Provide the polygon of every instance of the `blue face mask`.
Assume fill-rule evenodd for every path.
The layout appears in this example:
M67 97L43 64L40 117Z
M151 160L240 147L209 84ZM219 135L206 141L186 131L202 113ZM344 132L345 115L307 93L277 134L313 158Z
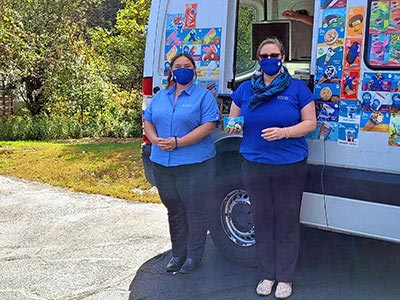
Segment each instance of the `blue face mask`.
M264 59L258 60L261 68L264 73L270 76L277 74L280 70L282 66L282 60L277 58L268 58Z
M189 83L193 80L194 75L194 71L193 69L185 68L180 68L172 71L172 73L174 81L182 85L185 85Z

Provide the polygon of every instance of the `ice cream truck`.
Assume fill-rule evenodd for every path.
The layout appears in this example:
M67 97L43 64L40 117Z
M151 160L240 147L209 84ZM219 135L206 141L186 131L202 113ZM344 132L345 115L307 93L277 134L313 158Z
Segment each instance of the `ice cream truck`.
M143 85L143 110L157 91L165 86L170 59L177 53L188 53L194 58L198 72L197 83L212 91L220 108L221 118L229 113L230 95L242 81L250 78L259 68L255 52L259 43L268 36L277 36L286 46L286 65L292 76L305 81L315 96L318 124L317 129L307 136L309 149L307 182L303 197L301 211L301 223L322 229L396 242L400 242L400 0L322 0L318 1L274 0L172 0L153 0L147 31ZM239 157L240 135L228 135L218 127L213 134L217 152L217 172L210 201L209 231L214 243L229 260L253 265L255 256L254 225L250 208L251 202L241 181ZM284 18L281 12L291 10L314 16L313 26ZM151 145L144 135L142 153L146 177L153 184L150 157Z

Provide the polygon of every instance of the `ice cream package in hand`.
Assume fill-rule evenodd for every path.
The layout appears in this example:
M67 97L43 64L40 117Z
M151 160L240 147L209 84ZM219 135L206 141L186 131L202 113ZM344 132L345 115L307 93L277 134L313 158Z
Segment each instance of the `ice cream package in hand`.
M224 131L226 131L229 129L236 129L239 131L243 130L244 118L243 116L236 117L232 117L224 116Z

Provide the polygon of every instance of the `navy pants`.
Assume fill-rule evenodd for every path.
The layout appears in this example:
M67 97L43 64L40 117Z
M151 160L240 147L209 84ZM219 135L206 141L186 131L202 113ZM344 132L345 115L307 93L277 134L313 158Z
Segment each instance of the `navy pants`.
M302 194L304 189L307 171L306 160L297 163L282 165L274 165L250 162L243 158L242 165L242 175L244 184L250 198L252 212L255 224L256 254L257 252L258 267L260 274L263 279L274 280L285 282L290 282L294 272L299 250L300 238L299 218Z
M187 257L198 259L202 258L206 241L207 225L207 201L211 188L211 184L214 178L215 170L214 166L215 160L211 159L200 163L171 167L167 167L154 163L153 164L154 179L162 202L167 208L170 234L172 246L172 256Z

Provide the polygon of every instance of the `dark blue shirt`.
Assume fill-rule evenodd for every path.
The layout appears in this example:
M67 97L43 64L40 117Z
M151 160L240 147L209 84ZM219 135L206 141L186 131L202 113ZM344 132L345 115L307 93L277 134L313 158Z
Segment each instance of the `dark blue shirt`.
M175 136L179 138L184 136L198 127L208 122L214 122L219 121L219 112L217 103L215 98L211 92L203 87L193 84L181 92L174 107L174 101L176 86L170 88L161 90L156 94L143 114L143 118L147 121L153 124L159 137L166 138ZM202 162L215 156L216 153L214 144L210 137L209 135L200 142L171 151L165 151L153 144L151 153L150 160L156 163L166 166L175 166Z
M261 137L262 130L271 127L286 127L298 124L301 120L300 110L314 99L313 95L304 82L298 79L293 78L288 88L272 97L252 111L248 109L249 99L254 93L251 88L250 80L243 82L231 96L235 104L241 108L241 114L244 118L243 137L242 143L240 148L240 152L248 161L272 164L286 164L298 162L304 159L308 156L308 149L305 137L284 139L272 141L267 141Z

